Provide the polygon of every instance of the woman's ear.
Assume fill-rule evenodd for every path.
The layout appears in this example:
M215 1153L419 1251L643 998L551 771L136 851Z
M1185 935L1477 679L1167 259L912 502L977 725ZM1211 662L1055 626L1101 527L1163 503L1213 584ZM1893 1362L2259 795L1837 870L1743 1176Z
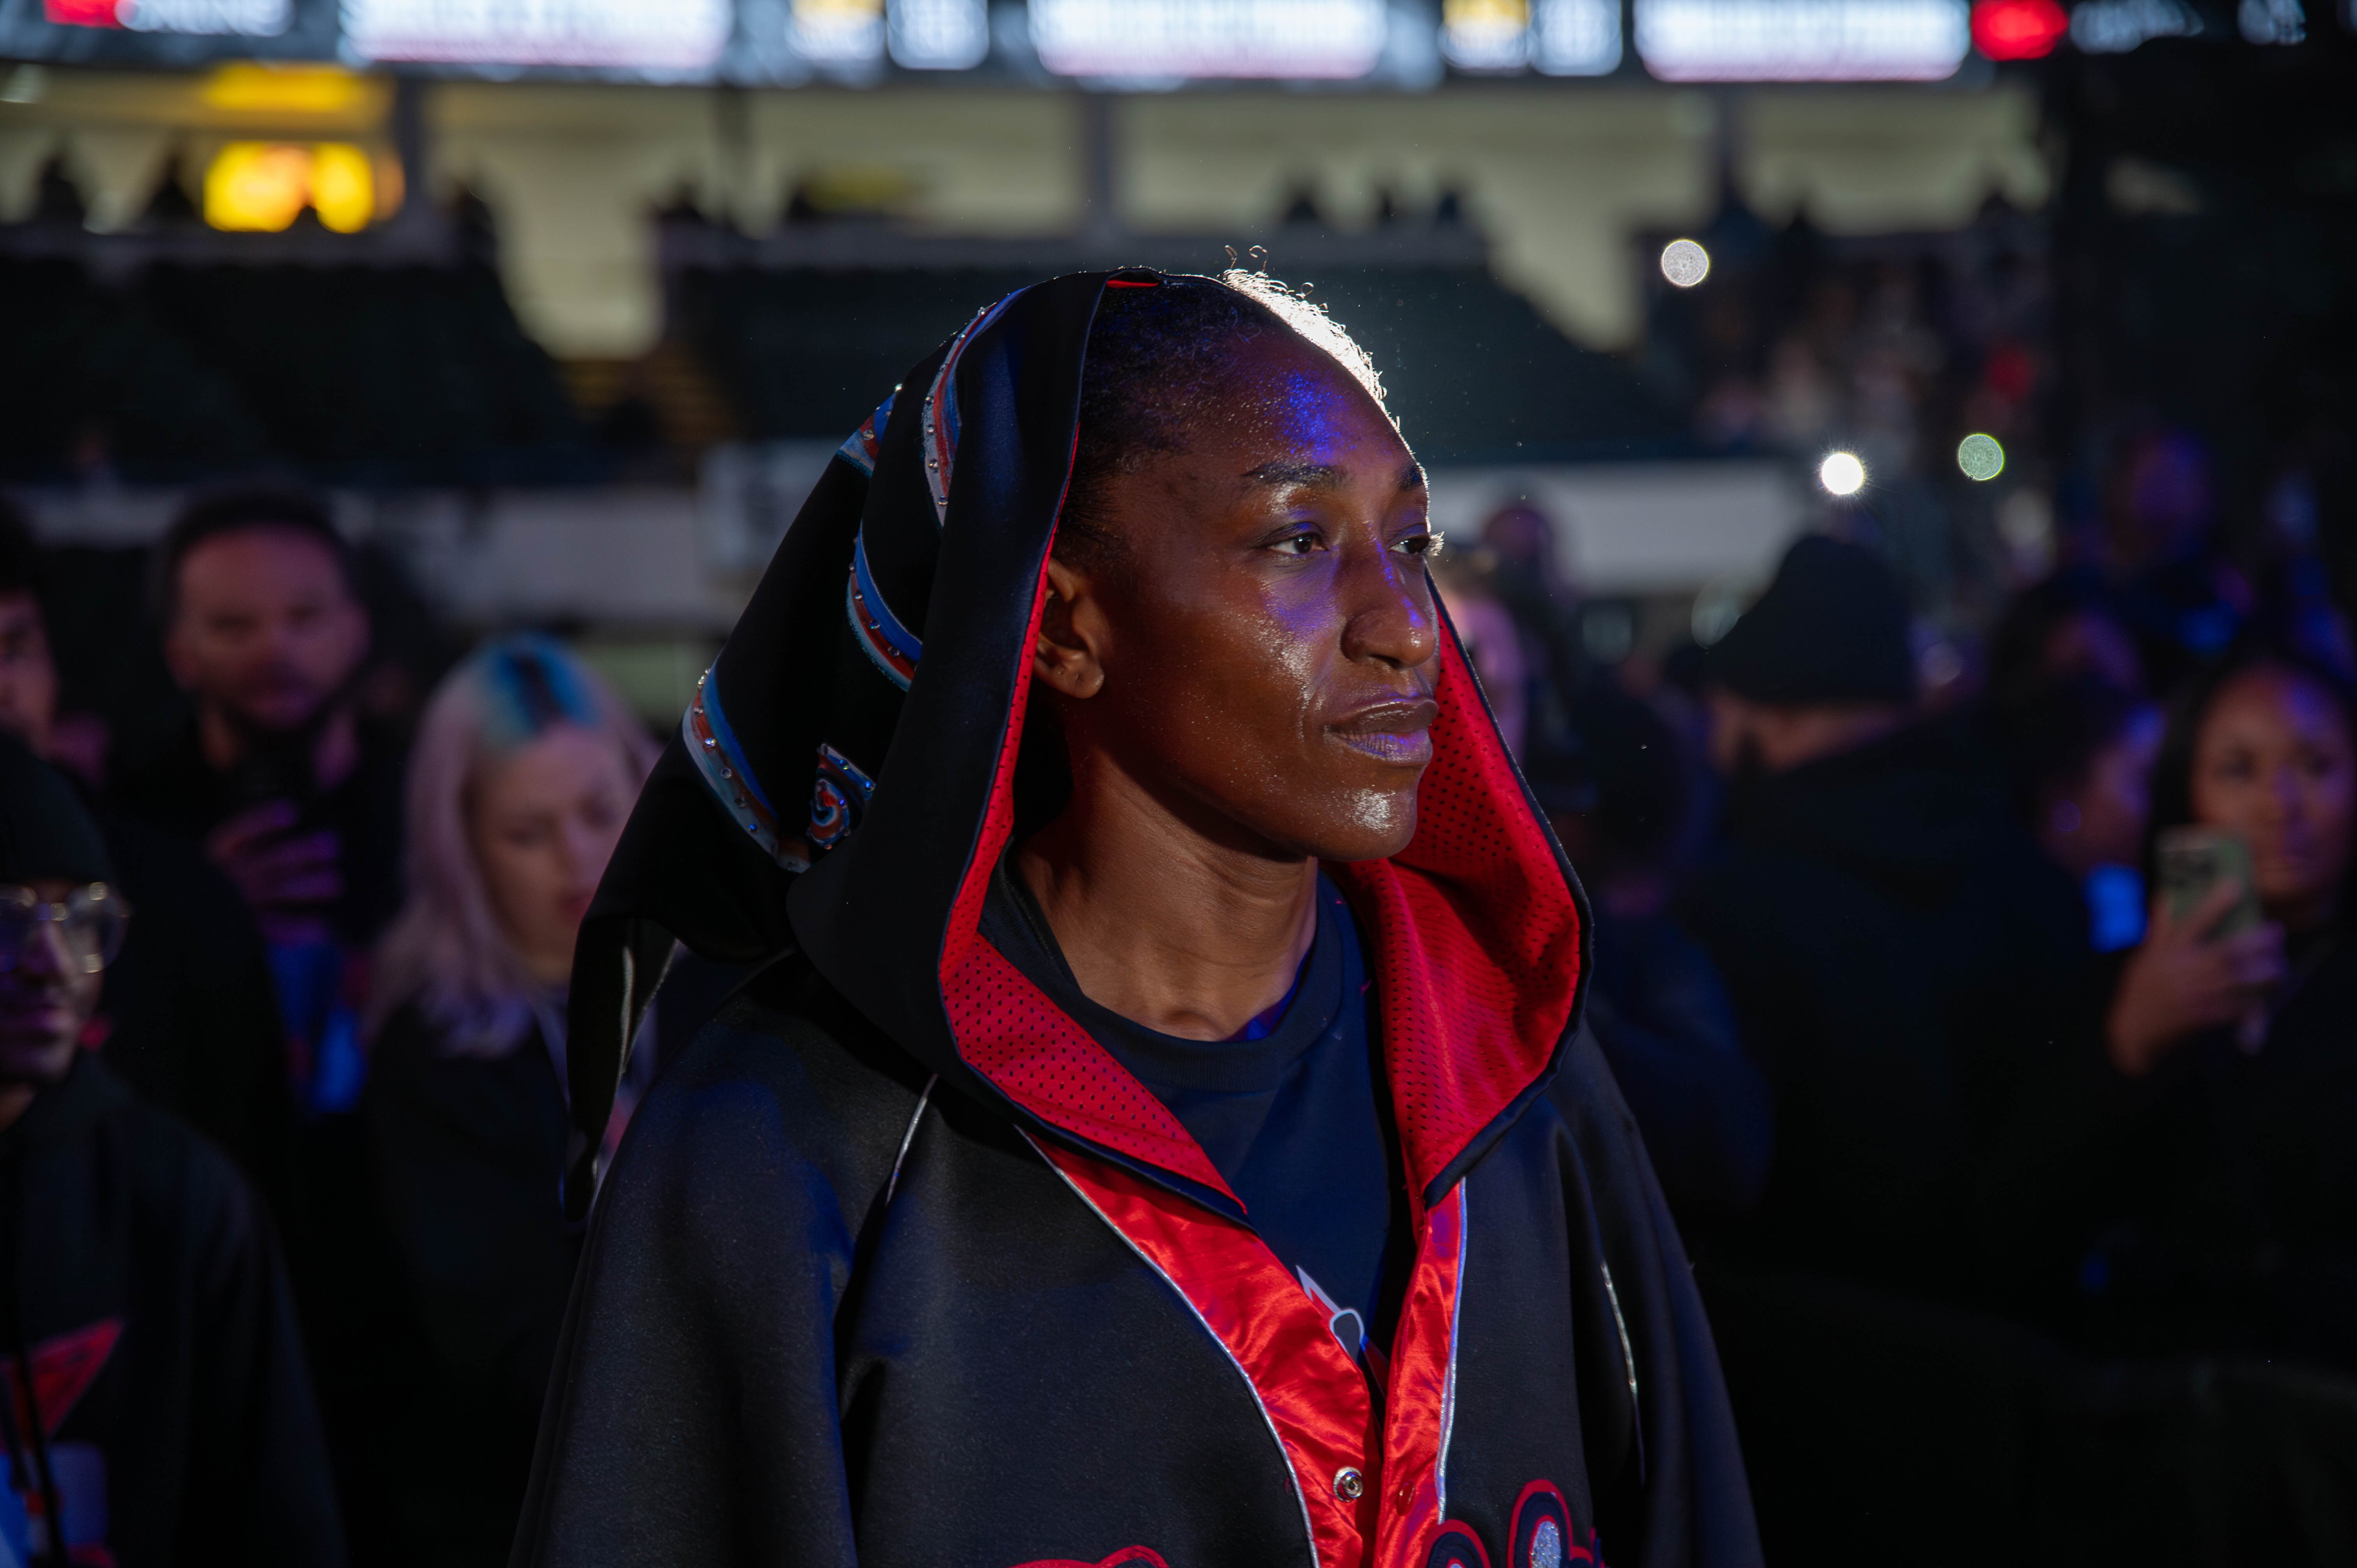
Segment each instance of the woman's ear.
M1106 622L1103 606L1085 575L1052 555L1047 564L1048 596L1042 610L1034 653L1034 675L1062 696L1078 700L1092 697L1104 685L1105 672L1100 657L1105 643Z

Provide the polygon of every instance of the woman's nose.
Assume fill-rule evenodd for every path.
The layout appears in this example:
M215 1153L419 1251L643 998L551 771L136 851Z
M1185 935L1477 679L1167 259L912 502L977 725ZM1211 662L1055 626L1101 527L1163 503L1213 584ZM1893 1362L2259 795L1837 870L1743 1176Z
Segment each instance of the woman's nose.
M1351 659L1373 659L1404 670L1416 669L1430 660L1437 650L1437 616L1421 562L1378 549L1372 562L1347 567L1343 594L1347 614L1342 650Z

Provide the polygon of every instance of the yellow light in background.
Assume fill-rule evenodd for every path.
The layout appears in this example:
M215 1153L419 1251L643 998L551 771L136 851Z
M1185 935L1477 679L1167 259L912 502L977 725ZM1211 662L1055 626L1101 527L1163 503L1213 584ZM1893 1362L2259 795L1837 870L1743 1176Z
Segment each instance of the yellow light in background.
M290 227L307 205L316 209L323 225L338 232L357 232L378 215L377 180L367 152L349 143L323 143L307 145L239 141L223 146L208 170L204 188L204 215L208 224L225 231L277 231Z
M223 146L206 173L204 190L204 216L210 226L228 231L274 231L288 228L308 200L310 154L302 146L257 143L231 143Z
M234 61L219 67L204 81L199 96L207 107L231 112L257 112L307 114L339 114L367 109L382 92L382 83L351 71L328 65L282 65Z
M356 232L367 226L374 215L373 176L367 155L350 144L320 144L313 148L310 176L310 199L323 224L335 232Z

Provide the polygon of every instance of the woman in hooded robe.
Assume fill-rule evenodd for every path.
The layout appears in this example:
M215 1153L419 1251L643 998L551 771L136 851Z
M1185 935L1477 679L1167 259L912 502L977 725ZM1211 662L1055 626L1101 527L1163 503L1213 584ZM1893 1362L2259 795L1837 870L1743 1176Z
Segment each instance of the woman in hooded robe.
M710 958L769 964L648 1095L597 1194L514 1560L519 1564L1383 1565L1757 1563L1748 1492L1706 1325L1634 1125L1579 1018L1589 931L1579 887L1522 783L1429 585L1426 488L1365 356L1329 320L1264 279L1123 272L1058 278L1001 300L909 374L818 483L642 795L577 948L572 1001L573 1202L585 1207L623 1043L674 937Z

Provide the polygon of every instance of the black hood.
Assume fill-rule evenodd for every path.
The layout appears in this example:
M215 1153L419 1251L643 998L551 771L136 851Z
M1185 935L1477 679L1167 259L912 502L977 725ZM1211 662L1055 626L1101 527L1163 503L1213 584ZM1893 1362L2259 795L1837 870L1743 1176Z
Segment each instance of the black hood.
M571 1004L574 1208L584 1208L623 1049L674 937L713 959L756 962L797 948L823 978L929 1070L1050 1136L1083 1145L1218 1207L1235 1204L1223 1181L1163 1104L1011 967L977 931L990 875L1015 832L1017 768L1047 560L1071 471L1088 331L1107 288L1225 288L1218 280L1135 271L1074 274L1024 289L991 306L914 371L842 449L794 522L642 794L580 936ZM1378 945L1377 978L1404 1150L1418 1188L1436 1191L1544 1085L1571 1027L1585 968L1587 918L1575 879L1522 785L1453 634L1443 639L1434 762L1425 778L1416 840L1394 860L1331 868Z

